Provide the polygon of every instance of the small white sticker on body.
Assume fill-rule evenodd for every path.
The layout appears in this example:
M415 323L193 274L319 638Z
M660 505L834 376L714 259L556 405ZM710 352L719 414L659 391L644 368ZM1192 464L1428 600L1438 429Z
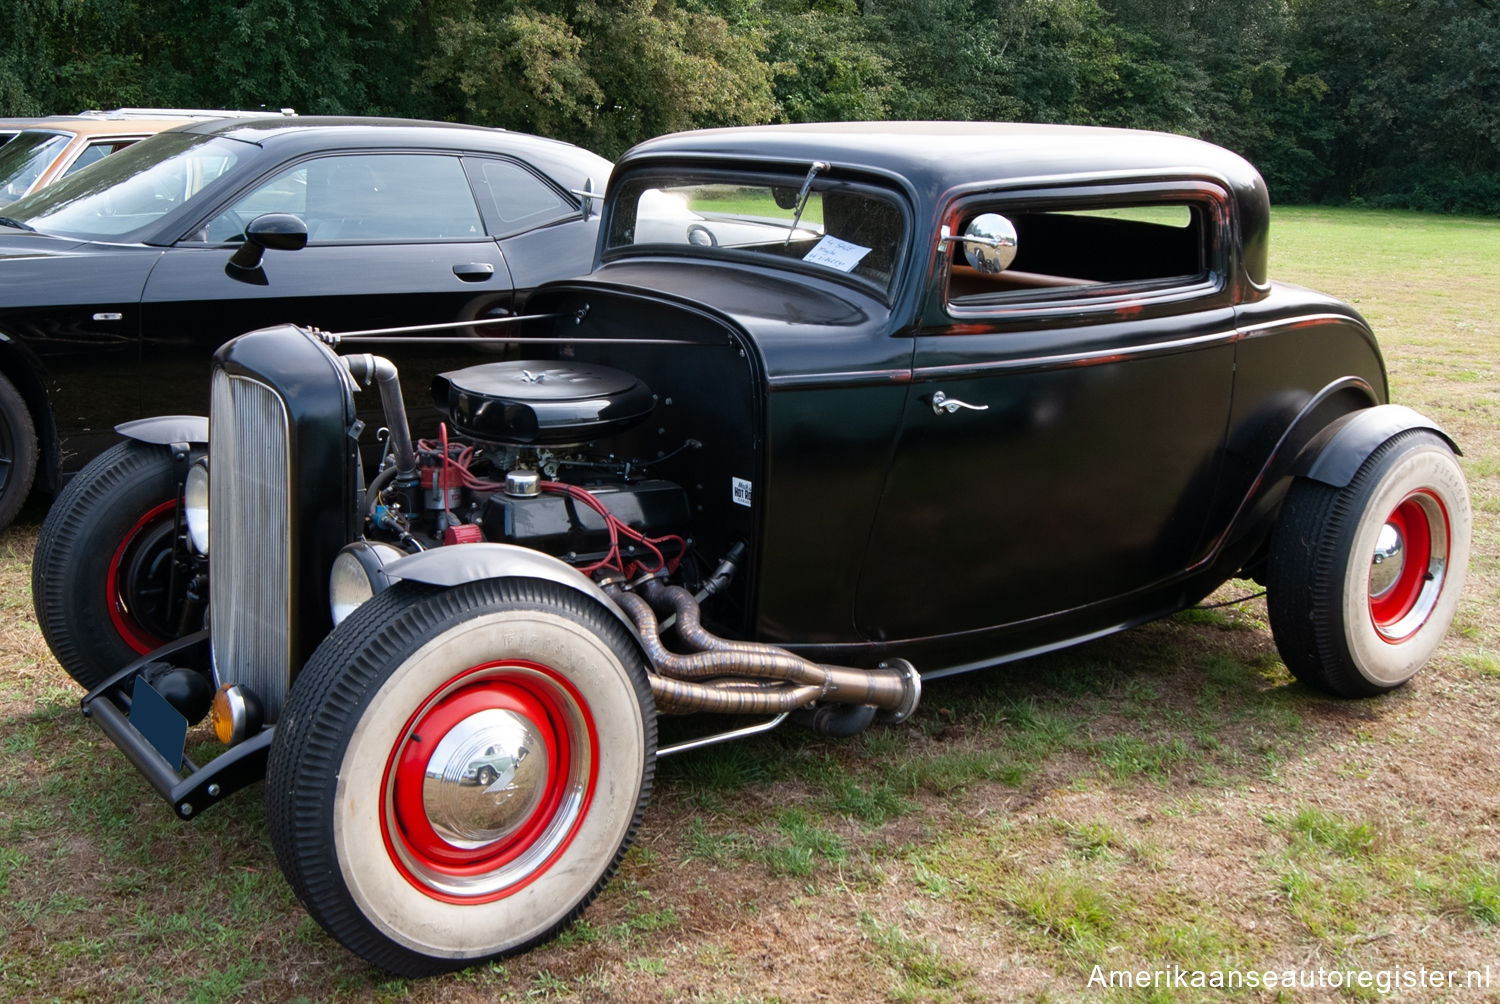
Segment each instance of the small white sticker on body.
M831 236L824 236L804 257L805 261L846 272L851 272L872 249L847 242Z
M741 478L732 477L732 501L736 504L748 507L752 506L752 482Z

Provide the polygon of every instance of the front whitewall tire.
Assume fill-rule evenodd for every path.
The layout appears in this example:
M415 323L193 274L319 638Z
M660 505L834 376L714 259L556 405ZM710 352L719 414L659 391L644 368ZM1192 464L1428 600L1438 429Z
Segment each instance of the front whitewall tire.
M296 682L277 734L268 771L268 816L279 861L308 911L337 939L379 966L410 975L457 967L530 947L567 925L608 881L640 823L654 766L655 720L642 659L619 621L592 600L551 582L489 580L447 590L399 583L361 608L327 638ZM553 771L556 808L543 798L535 837L517 838L513 859L481 860L485 850L466 851L435 838L446 820L424 798L416 814L401 798L402 756L413 742L422 743L418 763L440 740L441 729L479 720L465 710L494 691L503 704L519 693L517 707L540 707L530 726L549 737L546 749L528 753ZM473 771L448 792L466 800L478 788ZM417 784L440 784L431 765L417 773ZM451 867L444 854L464 859Z

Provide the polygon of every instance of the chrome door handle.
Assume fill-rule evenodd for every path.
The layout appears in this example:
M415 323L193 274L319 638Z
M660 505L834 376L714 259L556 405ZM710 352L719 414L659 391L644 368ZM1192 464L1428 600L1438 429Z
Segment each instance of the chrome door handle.
M946 414L954 414L961 409L976 411L988 410L989 405L974 405L955 399L950 399L942 390L933 394L931 401L931 406L934 413L939 415Z

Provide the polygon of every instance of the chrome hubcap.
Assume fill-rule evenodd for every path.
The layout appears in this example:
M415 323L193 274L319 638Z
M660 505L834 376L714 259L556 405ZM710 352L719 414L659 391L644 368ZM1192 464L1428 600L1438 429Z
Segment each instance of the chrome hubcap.
M1387 595L1401 577L1405 547L1403 535L1398 527L1390 523L1385 523L1378 536L1372 560L1369 589L1372 599Z
M530 721L515 712L491 707L463 719L444 735L428 761L423 784L423 804L434 832L456 847L470 849L507 837L524 823L542 800L550 770L544 741Z
M388 759L383 787L382 832L393 864L412 884L435 898L483 903L509 895L543 873L574 837L591 804L597 772L597 736L586 704L565 677L544 666L523 662L496 662L466 670L436 689L410 717Z

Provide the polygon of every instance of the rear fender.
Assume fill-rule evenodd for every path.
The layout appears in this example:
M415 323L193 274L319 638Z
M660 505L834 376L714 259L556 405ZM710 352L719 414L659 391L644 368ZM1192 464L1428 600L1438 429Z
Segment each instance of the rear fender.
M1417 412L1404 406L1385 404L1352 412L1329 422L1299 453L1291 471L1293 475L1306 478L1337 488L1347 487L1367 458L1386 441L1403 432L1419 429L1430 431L1442 438L1457 455L1462 453L1455 441L1436 423Z
M1308 399L1268 402L1266 414L1245 425L1253 436L1273 433L1275 438L1269 442L1251 439L1238 448L1239 454L1262 457L1261 466L1235 504L1234 512L1201 564L1216 566L1224 576L1247 570L1252 577L1264 554L1264 547L1278 515L1282 500L1300 469L1305 469L1320 452L1312 444L1326 442L1326 436L1353 416L1378 410L1382 406L1374 389L1364 379L1352 376L1332 381ZM1230 443L1230 453L1236 453L1236 444Z

